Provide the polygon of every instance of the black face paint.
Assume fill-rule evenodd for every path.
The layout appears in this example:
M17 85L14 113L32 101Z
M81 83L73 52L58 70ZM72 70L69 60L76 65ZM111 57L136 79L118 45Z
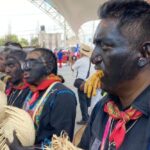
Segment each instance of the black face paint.
M39 81L42 77L46 75L46 68L43 62L36 59L28 59L23 66L24 74L24 78L28 83L33 84L34 84Z
M137 62L139 58L139 52L135 50L131 50L128 39L121 34L117 28L117 23L114 21L110 21L106 20L108 21L104 21L98 26L94 39L95 48L92 57L92 62L96 65L96 69L100 69L104 71L104 76L102 79L102 88L107 91L109 92L114 90L117 86L123 84L121 83L128 80L132 80L136 76L139 71L139 66L138 68Z
M12 58L7 58L6 60L5 67L5 71L7 75L11 76L11 82L14 84L18 84L21 80L22 82L22 74L23 74L20 63L16 59Z
M113 56L110 56L109 61L110 61L110 65L105 69L107 69L103 78L102 77L102 81L105 85L106 86L111 89L116 86L120 84L125 81L134 79L134 78L137 74L139 71L139 67L137 65L138 58L134 57L134 53L130 52L131 53L126 52L128 53L117 54Z

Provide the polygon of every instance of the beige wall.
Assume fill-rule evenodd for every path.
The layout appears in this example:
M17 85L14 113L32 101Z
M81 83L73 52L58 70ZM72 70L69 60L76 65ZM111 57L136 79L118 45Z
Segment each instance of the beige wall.
M40 47L44 47L47 48L52 49L52 50L61 46L61 34L59 33L50 33L40 32L39 35L39 43Z

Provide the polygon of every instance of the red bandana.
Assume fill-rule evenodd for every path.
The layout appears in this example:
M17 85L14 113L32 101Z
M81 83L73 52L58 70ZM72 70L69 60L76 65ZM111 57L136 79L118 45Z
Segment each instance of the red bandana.
M31 105L38 99L39 95L39 91L42 91L46 89L52 84L55 82L61 82L61 79L57 76L53 74L50 75L44 80L36 87L27 83L30 89L33 93L33 94L30 101L29 100L29 105Z
M104 109L105 112L108 113L109 116L116 120L118 120L118 121L115 126L109 138L110 143L111 142L114 142L117 150L118 148L119 150L119 148L123 142L125 137L126 131L126 126L125 126L127 122L131 120L135 120L142 116L142 113L134 108L131 107L125 111L120 111L117 105L111 100L105 104Z
M20 84L16 86L15 86L10 82L8 86L8 87L5 92L8 97L11 93L13 89L18 90L23 90L29 86L25 83L23 82L20 83Z

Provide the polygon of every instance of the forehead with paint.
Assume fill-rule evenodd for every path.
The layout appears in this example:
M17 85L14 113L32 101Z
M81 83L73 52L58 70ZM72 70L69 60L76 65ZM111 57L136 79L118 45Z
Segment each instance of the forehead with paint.
M128 38L128 41L132 47L138 49L143 42L147 40L149 41L150 33L149 27L150 21L150 5L147 3L143 1L136 0L130 1L132 0L127 0L123 1L113 0L114 1L109 1L104 4L99 10L99 17L103 20L114 20L118 25L117 27L120 32L124 37Z
M42 55L41 52L37 51L31 51L31 52L27 54L27 56L26 60L31 59L39 59L41 56Z
M102 20L99 24L95 33L94 40L95 48L95 52L97 49L96 49L99 45L104 50L110 50L114 47L121 47L121 49L122 51L125 46L128 46L129 42L128 44L128 39L122 35L122 34L118 28L118 21L114 19L102 19ZM119 49L115 49L113 50L119 51Z
M8 55L7 55L6 59L5 68L6 75L7 73L10 77L11 75L11 81L15 84L16 84L21 81L23 76L22 75L23 71L22 73L21 64L25 59L26 55L26 53L22 51L17 50L19 51L12 52Z
M16 51L11 51L10 53L6 55L6 65L9 64L18 64L20 67L21 65L25 60L27 55L25 54L27 53L21 50L14 50Z

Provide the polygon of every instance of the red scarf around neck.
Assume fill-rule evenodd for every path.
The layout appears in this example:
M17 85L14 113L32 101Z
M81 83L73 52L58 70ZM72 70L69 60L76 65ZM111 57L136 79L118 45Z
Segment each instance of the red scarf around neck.
M116 120L118 120L118 121L115 126L111 134L110 135L109 140L110 142L114 142L117 150L118 150L121 145L123 142L125 137L126 131L126 126L125 126L128 121L132 120L136 120L140 117L142 116L142 112L141 112L136 109L132 107L131 107L128 109L124 111L120 111L118 107L114 102L114 101L111 100L105 104L104 108L104 112L106 112L109 116L110 117L111 117Z
M10 81L10 83L8 83L8 87L5 92L7 96L9 96L13 90L23 90L29 86L25 83L23 82L22 82L18 85L17 86L13 85Z
M39 92L42 91L46 90L49 86L55 82L61 82L62 80L57 76L53 74L52 74L48 76L47 75L46 79L43 80L37 87L29 84L27 83L30 89L33 93L33 94L30 101L29 100L29 105L31 105L37 100L39 96Z

